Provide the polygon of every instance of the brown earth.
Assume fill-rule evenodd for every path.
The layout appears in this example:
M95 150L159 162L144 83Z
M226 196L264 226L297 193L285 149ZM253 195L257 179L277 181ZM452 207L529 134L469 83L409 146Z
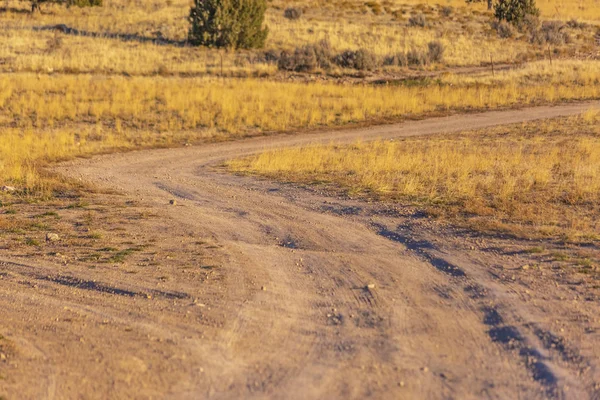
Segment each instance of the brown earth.
M121 193L105 195L104 207L62 208L56 213L67 219L76 213L103 231L108 240L131 248L115 255L115 249L96 249L98 254L75 258L66 240L38 244L41 251L28 253L7 245L0 258L0 394L6 399L121 398L282 398L449 398L538 399L545 398L600 399L600 286L595 278L567 272L542 263L532 268L532 254L522 251L532 244L499 237L480 237L424 217L409 207L371 203L267 181L229 175L218 167L225 160L271 148L332 141L340 142L455 132L580 113L598 102L446 117L387 126L300 135L282 135L194 147L115 154L64 163L57 168L60 173ZM114 255L103 260L102 250Z

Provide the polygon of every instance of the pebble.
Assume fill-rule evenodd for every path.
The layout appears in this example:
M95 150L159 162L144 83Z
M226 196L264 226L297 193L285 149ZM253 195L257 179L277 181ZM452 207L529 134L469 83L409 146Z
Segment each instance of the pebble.
M60 236L58 234L54 233L47 233L46 236L46 241L49 242L56 242L60 240Z
M176 200L172 199L169 201L170 206L171 205L177 205L177 204Z
M377 286L373 283L369 283L366 287L366 289L369 289L370 290L375 288Z

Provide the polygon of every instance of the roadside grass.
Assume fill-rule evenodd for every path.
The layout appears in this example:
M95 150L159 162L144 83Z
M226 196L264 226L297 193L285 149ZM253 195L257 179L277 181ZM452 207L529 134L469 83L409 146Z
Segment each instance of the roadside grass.
M334 187L340 187L352 195L418 205L428 210L430 215L459 221L482 231L498 231L525 238L553 238L566 242L583 243L600 243L600 167L600 112L591 110L580 117L506 126L459 134L372 142L343 146L331 144L268 151L252 157L230 161L226 164L231 171L263 176L279 180L309 184L319 182Z
M23 74L0 75L0 170L0 184L13 184L26 191L51 191L53 182L40 175L40 168L49 162L110 151L149 147L180 145L197 140L235 138L272 132L344 125L356 123L372 123L422 117L426 115L600 98L600 79L597 72L600 67L599 61L563 61L554 63L552 67L542 62L529 64L520 69L474 76L446 75L419 85L339 85L332 83L297 83L250 79L183 78L98 76L88 75L45 75Z

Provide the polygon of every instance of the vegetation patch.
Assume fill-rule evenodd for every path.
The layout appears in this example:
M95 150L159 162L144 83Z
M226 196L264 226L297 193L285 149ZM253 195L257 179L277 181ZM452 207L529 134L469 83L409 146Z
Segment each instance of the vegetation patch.
M582 117L490 129L484 132L472 132L460 134L355 144L350 146L322 145L269 151L252 157L228 162L229 168L234 171L261 175L281 180L306 183L323 182L342 188L351 194L391 201L418 204L428 209L432 215L444 216L469 222L482 227L492 226L528 237L567 237L571 241L598 242L590 235L600 230L598 219L600 197L600 113L592 110Z

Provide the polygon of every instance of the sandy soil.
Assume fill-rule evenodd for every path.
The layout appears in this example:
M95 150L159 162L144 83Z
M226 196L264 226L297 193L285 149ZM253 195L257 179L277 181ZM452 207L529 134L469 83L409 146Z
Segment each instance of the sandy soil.
M598 399L600 395L600 289L589 280L549 268L528 268L532 255L519 250L528 245L503 238L484 239L425 218L407 206L375 204L226 173L218 166L225 160L270 148L333 141L340 142L443 133L580 113L593 103L455 116L372 128L297 135L282 135L178 149L131 152L68 162L56 168L61 173L122 194L111 196L107 212L118 216L109 228L96 221L112 240L123 235L118 219L128 226L127 244L138 247L134 258L107 263L71 258L66 243L44 244L44 255L32 256L12 250L0 253L0 394L7 399L260 398L291 399L323 398ZM137 207L140 218L130 218L128 208L119 204ZM78 210L63 209L64 216Z

